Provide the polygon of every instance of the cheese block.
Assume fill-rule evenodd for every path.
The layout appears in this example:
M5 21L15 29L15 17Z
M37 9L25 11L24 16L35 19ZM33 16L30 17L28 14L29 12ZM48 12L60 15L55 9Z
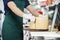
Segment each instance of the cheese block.
M40 17L36 17L36 29L39 29L44 30L48 29L48 16L42 16Z
M35 22L30 22L29 25L30 23L29 29L36 29L35 23L36 24Z

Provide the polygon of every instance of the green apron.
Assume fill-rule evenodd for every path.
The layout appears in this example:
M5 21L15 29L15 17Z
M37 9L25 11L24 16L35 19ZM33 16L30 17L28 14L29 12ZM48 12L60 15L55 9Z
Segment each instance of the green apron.
M23 40L23 18L16 15L9 9L7 13L6 14L4 22L3 21L2 34L3 40ZM24 6L25 6L24 0L14 0L15 3L17 7L23 11L24 10Z

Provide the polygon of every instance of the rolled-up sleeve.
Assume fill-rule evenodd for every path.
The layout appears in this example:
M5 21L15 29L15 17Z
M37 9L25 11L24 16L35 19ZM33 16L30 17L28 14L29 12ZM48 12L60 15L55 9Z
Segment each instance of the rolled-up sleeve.
M7 5L8 1L9 2L13 0L3 0L5 5Z
M29 1L27 0L25 0L25 8L29 5L30 5Z
M4 4L4 9L6 13L8 9L7 3L13 0L3 0Z

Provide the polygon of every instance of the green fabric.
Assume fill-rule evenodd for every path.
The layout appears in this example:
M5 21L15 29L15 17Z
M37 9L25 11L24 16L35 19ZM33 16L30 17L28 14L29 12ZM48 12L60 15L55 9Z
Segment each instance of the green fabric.
M3 21L2 34L3 40L23 40L23 18L16 15L9 9L7 13L6 14L4 22ZM23 11L24 9L24 1L18 0L14 0L15 3L17 7Z

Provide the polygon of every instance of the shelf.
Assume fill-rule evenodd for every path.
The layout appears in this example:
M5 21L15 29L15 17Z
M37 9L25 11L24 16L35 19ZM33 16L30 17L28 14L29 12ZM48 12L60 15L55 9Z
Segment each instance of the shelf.
M35 32L30 31L31 36L39 36L50 37L57 37L55 38L59 37L60 39L60 34L58 34L55 32L39 32L35 31L37 32L33 31Z

